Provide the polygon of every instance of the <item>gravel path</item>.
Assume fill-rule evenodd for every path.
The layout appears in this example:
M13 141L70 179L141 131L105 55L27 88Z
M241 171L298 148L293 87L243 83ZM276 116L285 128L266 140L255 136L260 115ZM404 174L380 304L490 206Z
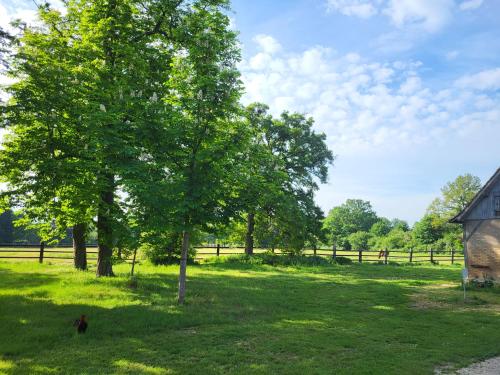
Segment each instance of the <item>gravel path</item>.
M489 359L482 362L477 363L465 368L463 368L457 371L456 374L461 375L500 375L500 356L493 358Z

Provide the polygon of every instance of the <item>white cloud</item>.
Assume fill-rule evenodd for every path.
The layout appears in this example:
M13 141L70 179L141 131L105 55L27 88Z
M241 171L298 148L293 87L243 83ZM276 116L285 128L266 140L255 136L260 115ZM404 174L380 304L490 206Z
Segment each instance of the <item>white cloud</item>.
M420 77L416 76L411 76L406 79L406 80L400 87L399 93L406 94L406 95L415 93L416 92L421 88L421 81Z
M370 0L327 0L327 9L330 11L337 11L342 14L348 16L354 16L365 19L373 16L377 14L378 10L376 6L380 1L374 2Z
M400 215L390 203L393 196L399 195L396 201L411 200L420 193L423 198L418 201L419 209L411 208L406 218L413 220L421 214L430 200L423 205L429 191L424 189L414 194L401 178L403 171L413 168L423 174L408 176L409 181L421 180L441 166L443 175L453 170L448 163L452 160L461 165L472 160L479 165L500 155L495 146L500 130L500 97L488 91L500 88L500 68L464 76L438 89L429 88L422 76L422 63L417 61L375 62L355 54L338 55L328 48L315 46L298 53L290 53L283 49L267 57L266 64L256 64L252 62L258 54L243 62L241 68L246 89L244 103L261 101L270 105L271 111L276 115L283 110L299 111L314 116L316 129L326 133L329 146L339 157L332 172L335 194L330 186L324 186L319 201L324 208L340 203L341 198L360 196L379 203L382 215ZM436 183L435 190L455 176L446 175ZM362 185L368 185L380 191L356 191ZM355 169L355 181L346 181ZM484 146L473 147L473 143ZM442 154L444 148L447 156Z
M326 0L326 5L329 12L336 12L348 16L353 16L365 19L378 15L386 15L394 25L400 29L413 29L430 33L436 32L440 30L449 23L457 9L464 10L473 10L479 8L482 4L484 0L467 0L459 2L456 0Z
M19 19L29 24L35 23L37 17L36 10L28 8L24 8L20 7L13 10L7 8L0 3L0 25L5 29L11 32L15 31L9 24L13 21Z
M459 6L460 10L473 10L478 8L483 4L483 0L466 0L468 1L463 1Z
M383 11L397 27L401 28L410 26L419 28L429 32L434 32L440 30L451 18L454 5L453 0L391 0L388 5Z
M500 68L494 68L496 69L485 70L475 74L467 75L462 77L456 81L456 86L464 89L485 90L500 90Z
M259 53L242 63L243 77L247 90L244 98L246 102L263 101L269 104L275 113L288 109L313 114L316 119L318 129L328 132L330 141L334 147L348 153L381 145L392 147L432 141L433 135L438 136L451 131L451 125L462 127L467 125L459 120L467 107L471 111L479 111L478 116L485 115L495 107L496 100L489 101L474 94L471 89L491 89L500 85L500 69L480 73L458 79L456 85L460 90L446 90L434 91L425 86L419 72L420 62L404 62L382 63L366 61L357 54L336 55L328 48L316 46L299 53L291 54L282 51L273 55ZM261 36L259 40L275 40ZM468 103L478 103L473 109Z
M271 54L273 54L280 51L282 47L278 41L269 35L259 34L254 37L253 40L257 43L264 53Z
M8 25L14 20L19 19L29 25L36 25L38 17L35 2L31 1L25 1L20 0L16 1L13 1L14 6L9 7L4 5L0 2L0 25L5 29L11 32L15 31ZM50 0L50 6L55 9L64 14L66 9L62 0Z

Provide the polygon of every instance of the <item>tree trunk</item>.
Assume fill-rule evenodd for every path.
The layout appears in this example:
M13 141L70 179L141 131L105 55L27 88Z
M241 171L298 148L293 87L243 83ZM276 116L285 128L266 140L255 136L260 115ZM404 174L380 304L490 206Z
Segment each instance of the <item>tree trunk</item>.
M247 217L247 229L245 241L245 253L248 255L253 255L254 245L254 240L253 236L255 223L255 214L253 213L249 213Z
M73 226L73 239L74 261L74 265L76 269L85 270L87 269L87 259L85 239L86 229L86 223L80 223Z
M98 276L114 276L112 268L112 254L113 244L112 221L112 213L114 197L114 177L108 174L105 177L107 183L106 188L102 191L98 208L97 221L98 247L98 260L96 274Z
M186 231L183 232L182 246L180 264L179 284L178 291L178 303L183 304L185 300L186 282L186 273L187 263L188 251L189 247L190 233Z

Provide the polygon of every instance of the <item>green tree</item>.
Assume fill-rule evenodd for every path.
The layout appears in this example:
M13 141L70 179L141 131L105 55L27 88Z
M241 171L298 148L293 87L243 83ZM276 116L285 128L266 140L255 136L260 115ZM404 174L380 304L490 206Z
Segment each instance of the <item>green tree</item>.
M284 112L276 120L269 115L267 106L259 103L248 106L245 113L251 136L245 165L246 169L241 185L241 198L247 210L247 231L245 241L245 250L247 254L253 254L255 215L271 215L272 219L281 223L279 227L287 230L281 233L281 244L296 250L306 242L317 243L321 234L320 221L323 216L322 212L314 203L314 193L318 188L317 181L324 183L327 179L328 167L333 161L333 156L326 144L326 136L313 130L313 119L300 114ZM261 223L269 222L264 219Z
M329 238L335 244L345 248L349 248L348 236L353 233L360 231L368 232L371 228L373 224L377 222L378 218L371 205L370 202L357 199L348 199L345 203L340 206L334 208L330 211L323 224L325 230L328 234Z
M410 232L398 227L396 227L390 231L387 235L381 238L377 243L377 247L385 249L393 250L402 249L408 249L411 245L412 236Z
M386 218L382 217L383 218L380 218L374 223L370 229L370 232L373 236L380 237L387 235L391 230L392 228L392 224L390 220Z
M440 239L443 234L443 229L439 222L435 221L432 215L425 215L420 221L416 222L413 228L413 233L416 240L420 243L426 245L432 244Z
M4 195L8 197L7 205L22 207L23 213L19 220L21 225L35 228L44 240L65 236L67 227L91 220L93 173L89 172L87 155L81 146L86 141L78 116L84 104L74 99L82 94L74 81L83 78L69 62L76 59L74 48L69 47L75 23L69 18L63 20L60 13L52 10L47 6L41 6L39 10L40 27L22 27L19 40L13 41L11 62L7 73L17 81L6 90L12 96L4 110L3 120L8 132L5 137L0 155L0 173L8 185ZM84 264L77 263L81 257L75 257L77 267L85 268Z
M141 159L150 172L141 179L136 179L126 188L130 195L130 203L135 209L139 226L151 232L161 231L167 228L182 234L182 245L180 263L178 302L183 304L186 292L186 268L191 236L197 229L208 231L216 224L228 221L234 211L230 203L234 198L234 187L238 178L241 150L246 141L246 131L239 117L239 100L241 92L241 85L236 65L240 57L236 34L230 30L227 14L227 0L200 0L192 3L183 16L177 41L173 44L177 51L172 58L170 75L164 86L167 91L162 99L166 107L162 124L156 130L156 136L145 140L150 151L148 157Z
M453 181L447 183L441 190L441 197L436 198L429 206L423 219L415 225L415 238L423 244L432 245L438 250L444 250L451 247L460 247L462 232L458 226L449 223L450 219L459 213L470 203L481 187L481 183L479 178L470 174L466 174L459 176Z
M391 225L392 229L397 229L405 232L410 230L410 228L407 222L401 219L395 218L391 220Z
M481 182L479 178L471 174L465 174L459 176L453 181L447 183L441 190L442 196L435 199L427 209L427 213L431 215L437 216L447 221L459 213L470 203L481 187Z
M363 231L357 231L357 232L350 234L347 239L348 239L350 246L351 249L358 250L367 250L369 247L369 240L371 239L371 235L369 232Z
M13 203L23 208L26 219L39 225L43 236L50 237L54 228L60 232L71 225L76 235L95 217L99 248L97 276L112 276L112 252L115 245L124 240L117 238L134 232L126 229L130 212L118 194L148 173L147 162L149 153L147 139L155 134L167 119L167 106L159 100L166 91L164 83L168 80L173 54L183 50L182 43L173 43L186 38L178 28L183 15L191 10L192 2L148 0L142 2L109 0L105 1L65 1L66 11L64 15L45 5L38 9L42 26L23 29L19 47L15 53L10 74L18 81L8 89L12 97L4 119L9 131L0 160L0 171L9 185L8 193ZM83 238L78 234L75 240Z

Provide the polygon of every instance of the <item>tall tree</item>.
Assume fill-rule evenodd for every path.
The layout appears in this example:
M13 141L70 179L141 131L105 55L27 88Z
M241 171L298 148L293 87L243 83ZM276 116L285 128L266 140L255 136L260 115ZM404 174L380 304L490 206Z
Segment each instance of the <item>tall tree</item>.
M172 71L165 85L167 92L162 98L167 107L163 127L157 129L156 138L147 138L149 150L148 157L141 159L150 172L142 181L138 180L128 186L129 198L141 227L152 232L169 228L182 234L182 247L180 263L178 302L184 303L186 292L186 268L191 235L197 228L208 229L212 225L229 219L231 210L227 202L234 198L233 188L239 168L237 163L242 145L246 138L246 133L238 116L241 86L236 65L240 57L236 35L229 27L229 19L226 14L228 2L224 0L199 0L193 2L183 16L175 44L177 50L172 59ZM154 186L154 190L149 190L148 186Z
M435 199L427 209L428 214L442 217L444 220L448 220L455 216L467 206L481 188L481 182L479 178L471 174L465 174L459 176L453 181L448 182L441 190L442 196Z
M12 99L7 109L6 124L10 130L0 162L0 169L11 187L9 194L36 222L51 223L54 218L60 231L67 226L76 225L80 228L96 216L99 249L97 276L109 276L113 274L111 261L113 247L117 242L117 233L127 213L122 200L117 198L117 193L147 172L142 162L149 154L143 142L165 119L166 106L158 100L168 78L176 28L180 17L191 8L191 2L150 0L142 2L109 0L104 2L87 0L71 0L66 2L66 11L64 15L45 6L40 8L41 27L24 29L11 74L19 81L10 88Z
M64 236L66 227L91 220L93 174L88 166L90 154L81 146L87 141L79 119L84 103L74 99L81 96L80 85L74 85L75 80L84 78L71 63L77 59L74 49L69 46L75 24L69 17L64 23L60 13L44 6L39 8L40 27L22 27L19 38L12 46L13 53L8 72L15 81L7 90L11 97L4 110L3 124L7 129L0 155L0 173L8 185L3 195L8 197L8 205L22 208L21 222L38 228L43 240Z
M431 244L438 248L446 248L452 246L460 246L462 233L459 227L449 223L449 220L463 210L481 188L481 182L479 178L470 174L465 174L457 177L456 179L445 184L441 190L441 196L434 199L427 209L426 214L422 220L416 223L414 229L414 234L417 241L427 245Z
M332 209L324 221L324 227L333 243L345 247L349 247L348 235L360 231L366 232L370 230L372 226L376 223L378 219L376 214L372 208L370 202L357 199L348 199L345 203Z
M314 205L313 194L318 188L317 180L322 183L326 182L329 165L333 162L333 156L326 144L326 136L313 130L314 120L301 114L284 112L279 118L274 119L268 113L268 106L258 103L249 106L246 110L246 117L251 133L251 138L247 161L247 172L242 187L242 198L247 207L247 232L245 240L245 250L247 254L253 253L253 242L254 222L256 213L262 215L271 212L292 216L288 218L292 223L303 224L290 211L300 212L300 216L307 217L308 229L313 231L314 225L310 218L321 216L319 208ZM287 221L283 216L280 221ZM296 233L300 232L297 227Z

